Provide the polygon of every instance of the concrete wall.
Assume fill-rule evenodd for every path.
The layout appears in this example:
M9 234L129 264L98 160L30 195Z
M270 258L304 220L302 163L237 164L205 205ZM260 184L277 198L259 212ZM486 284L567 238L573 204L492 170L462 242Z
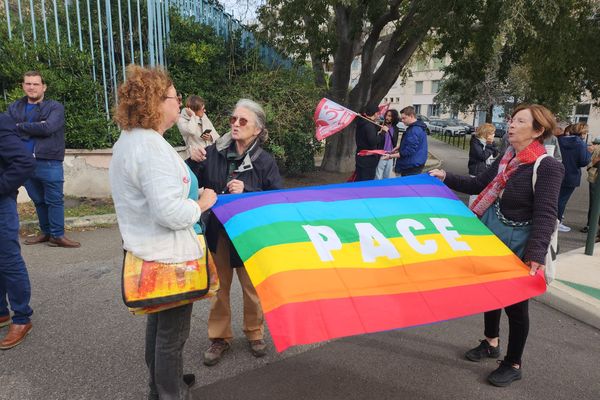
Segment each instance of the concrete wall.
M64 173L65 177L64 190L65 195L78 197L107 198L111 196L108 174L108 169L112 156L112 149L89 150L67 149L64 162ZM26 202L31 200L23 186L19 191L18 202ZM177 147L176 149L183 159L185 156L185 147Z

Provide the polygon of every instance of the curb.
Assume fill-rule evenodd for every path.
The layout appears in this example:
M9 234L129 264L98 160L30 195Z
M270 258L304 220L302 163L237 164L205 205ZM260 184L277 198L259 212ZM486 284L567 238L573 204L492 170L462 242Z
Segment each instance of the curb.
M599 329L600 329L600 301L596 299L557 281L553 281L548 288L546 293L535 299L535 300L570 316L575 319Z
M117 225L117 219L116 214L111 214L92 215L79 217L71 217L65 218L65 228L77 228L92 227L100 225ZM21 229L26 228L38 228L38 220L29 220L27 221L21 221L20 226Z

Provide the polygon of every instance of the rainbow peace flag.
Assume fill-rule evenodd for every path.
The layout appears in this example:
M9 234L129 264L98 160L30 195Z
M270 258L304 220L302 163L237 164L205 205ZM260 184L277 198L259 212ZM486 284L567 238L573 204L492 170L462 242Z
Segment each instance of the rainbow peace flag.
M276 349L281 352L290 346L317 342L334 338L431 323L501 308L543 293L547 289L542 274L531 277L526 266L440 181L427 175L235 195L221 196L214 211L226 230L243 261L257 290Z

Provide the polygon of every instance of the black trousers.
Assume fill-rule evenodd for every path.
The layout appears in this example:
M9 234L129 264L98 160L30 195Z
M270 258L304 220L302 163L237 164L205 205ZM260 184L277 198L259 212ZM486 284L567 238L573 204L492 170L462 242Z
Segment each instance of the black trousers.
M512 363L521 365L521 360L529 330L528 299L504 308L509 320L509 333L507 353L505 360ZM499 337L499 328L502 309L484 312L484 322L485 328L484 333L486 337L491 338Z
M416 175L421 174L424 168L424 165L420 165L422 166L419 166L403 170L400 170L398 171L402 177L407 176Z

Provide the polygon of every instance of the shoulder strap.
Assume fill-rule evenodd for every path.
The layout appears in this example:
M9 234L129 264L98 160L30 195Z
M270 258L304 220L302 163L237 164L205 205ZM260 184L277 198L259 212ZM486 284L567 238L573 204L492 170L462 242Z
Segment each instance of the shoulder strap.
M532 185L533 191L535 194L535 187L537 179L537 170L542 160L548 156L548 154L543 154L537 158L534 164L532 178Z

